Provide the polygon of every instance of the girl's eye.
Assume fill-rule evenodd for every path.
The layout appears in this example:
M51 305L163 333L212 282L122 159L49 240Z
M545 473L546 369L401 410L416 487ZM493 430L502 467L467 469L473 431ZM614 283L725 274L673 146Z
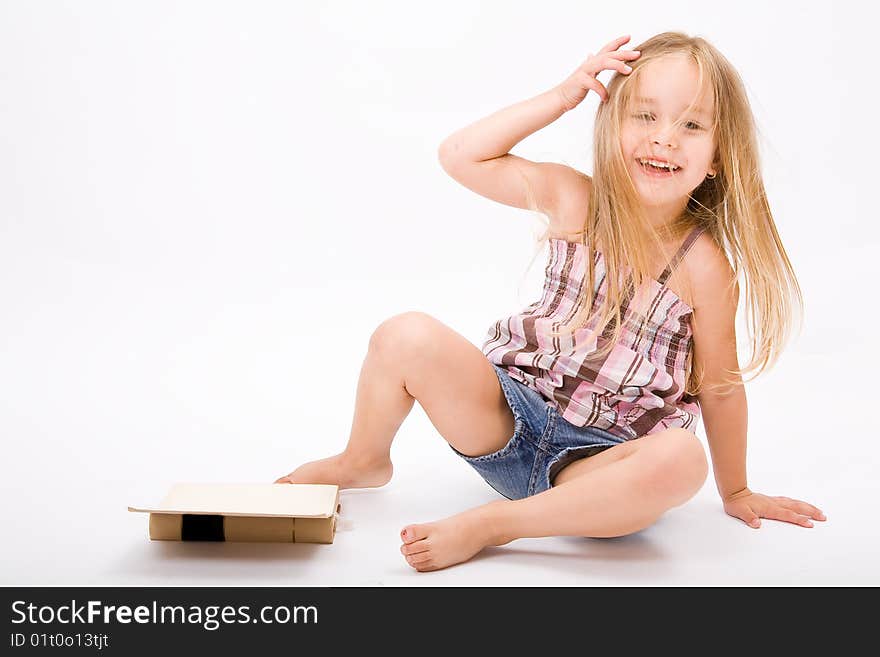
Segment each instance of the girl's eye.
M693 122L687 122L686 125L689 126L694 126L687 129L694 131L703 130L701 126ZM640 113L636 115L636 118L643 119L645 118L650 119L652 118L650 114L646 113Z

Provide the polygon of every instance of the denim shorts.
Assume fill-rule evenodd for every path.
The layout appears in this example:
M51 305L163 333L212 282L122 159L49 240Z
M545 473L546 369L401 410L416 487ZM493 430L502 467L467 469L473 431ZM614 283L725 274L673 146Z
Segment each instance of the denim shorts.
M470 464L494 490L509 499L520 499L534 495L549 489L551 481L561 469L575 460L591 456L615 445L623 443L625 439L594 426L578 427L561 417L554 404L535 391L511 377L505 368L493 364L503 392L515 418L514 434L505 446L493 453L477 456L466 456L450 445L454 452Z

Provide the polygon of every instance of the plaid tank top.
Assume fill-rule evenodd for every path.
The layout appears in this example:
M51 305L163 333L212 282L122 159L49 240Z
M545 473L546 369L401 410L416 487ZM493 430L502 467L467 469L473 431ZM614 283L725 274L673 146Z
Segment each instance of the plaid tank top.
M490 327L481 350L491 362L506 369L511 377L543 395L564 419L577 426L595 426L628 440L673 427L683 427L695 433L700 411L695 397L684 393L692 347L690 319L693 309L665 285L666 280L703 230L699 227L690 232L658 280L649 280L651 297L645 314L648 324L642 339L637 338L639 325L633 323L626 301L621 309L623 324L620 339L603 361L590 356L609 339L601 335L587 341L595 322L574 331L572 338L547 336L547 330L572 319L580 290L586 279L586 250L583 244L556 238L549 239L550 252L542 298L519 313L499 320ZM596 288L592 310L596 311L607 290L604 257L595 249L594 266Z

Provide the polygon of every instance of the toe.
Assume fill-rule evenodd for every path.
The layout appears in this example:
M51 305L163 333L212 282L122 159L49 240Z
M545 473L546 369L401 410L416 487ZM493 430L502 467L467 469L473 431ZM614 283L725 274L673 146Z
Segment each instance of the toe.
M401 537L405 543L411 543L418 540L424 539L427 535L427 527L423 525L407 525L401 532Z
M418 572L425 572L434 570L438 570L432 558L427 558L423 560L418 562L414 562L411 567L415 568Z
M416 565L425 565L429 563L432 558L429 552L424 552L408 556L411 564Z
M407 555L405 558L408 564L417 570L421 570L432 565L432 560L430 555L426 553L415 555Z
M414 555L428 551L429 547L426 540L421 540L410 543L405 543L401 545L400 550L403 555Z

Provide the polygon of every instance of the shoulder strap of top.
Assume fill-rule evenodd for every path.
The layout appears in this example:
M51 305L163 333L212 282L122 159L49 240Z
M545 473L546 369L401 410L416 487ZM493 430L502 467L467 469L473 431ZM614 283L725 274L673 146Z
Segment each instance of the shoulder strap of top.
M666 280L683 257L684 257L700 234L704 233L705 227L695 227L685 239L681 246L659 278L658 281L661 285L665 284Z

